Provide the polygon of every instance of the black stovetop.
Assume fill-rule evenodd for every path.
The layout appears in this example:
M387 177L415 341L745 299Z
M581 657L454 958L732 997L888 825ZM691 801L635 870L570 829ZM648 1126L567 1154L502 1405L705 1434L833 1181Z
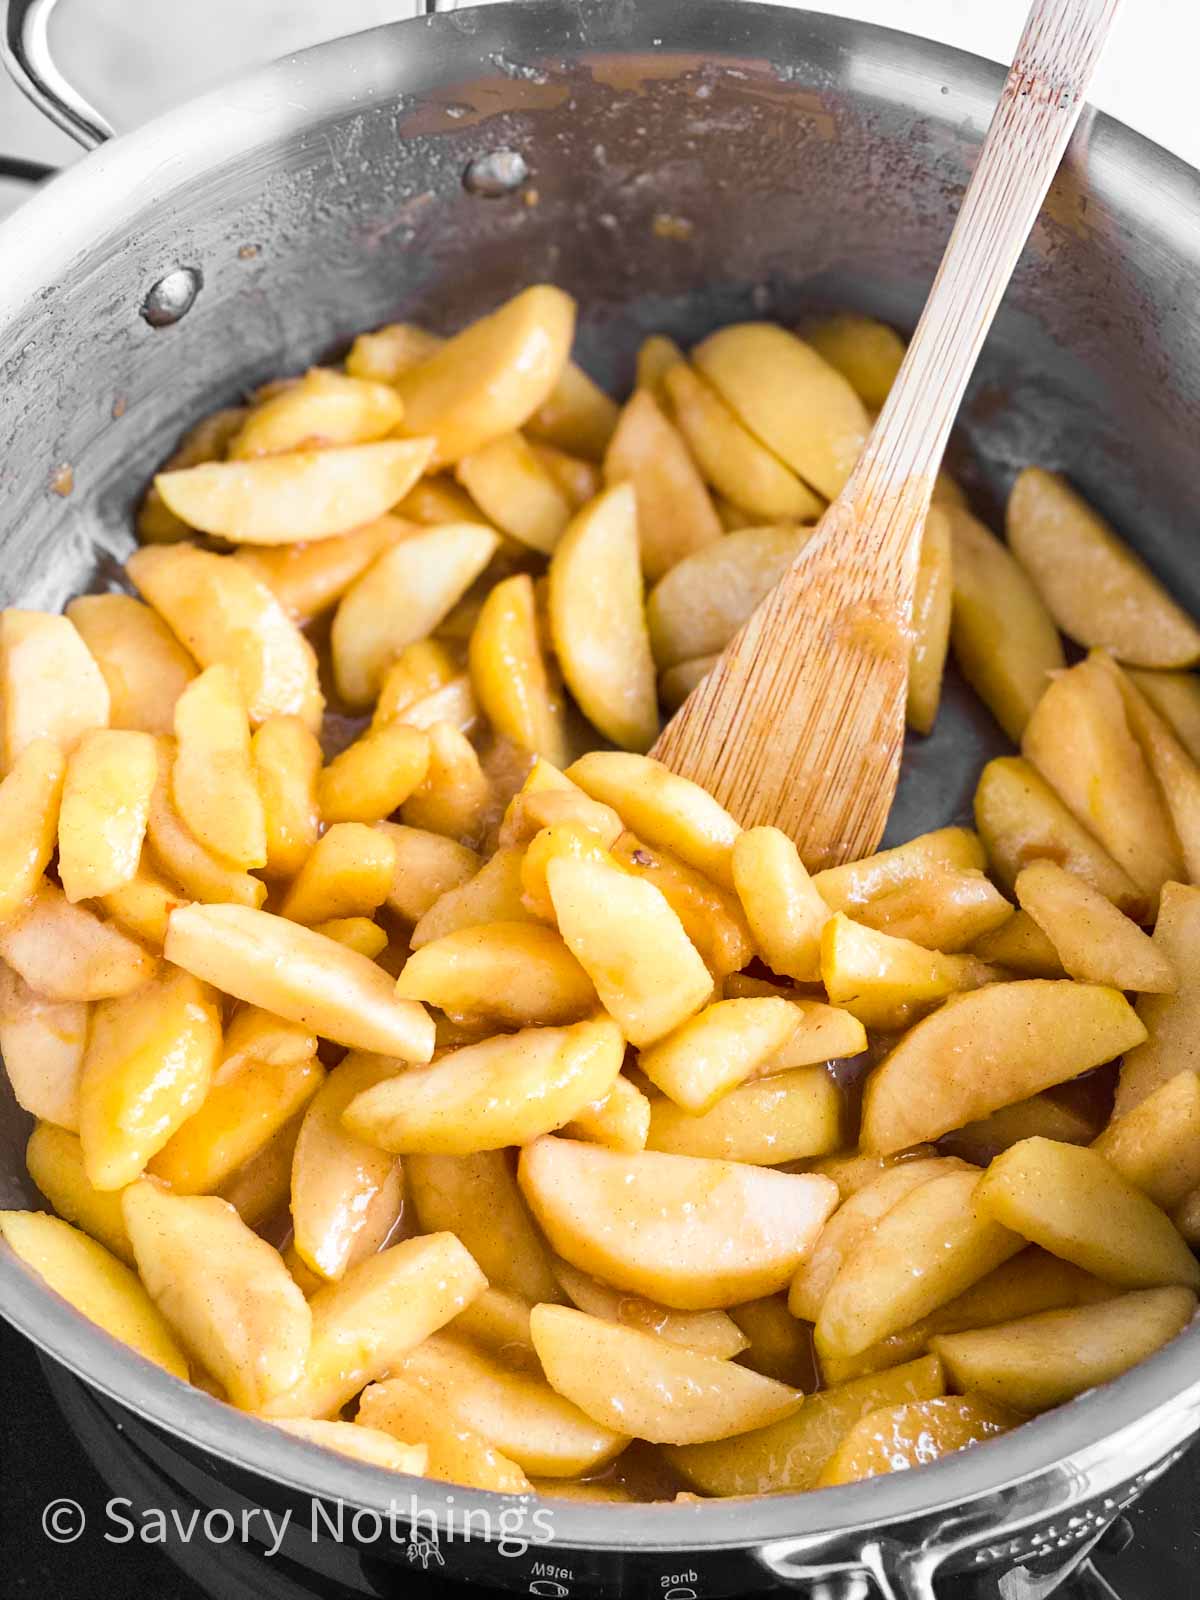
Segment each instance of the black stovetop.
M101 1536L85 1534L78 1542L55 1544L42 1532L42 1513L51 1501L68 1499L85 1508L103 1508L110 1492L64 1421L30 1345L0 1321L0 1553L3 1559L0 1593L8 1600L226 1600L220 1591L200 1587L158 1545L108 1544ZM1200 1600L1200 1449L1193 1449L1128 1515L1134 1537L1123 1552L1106 1551L1098 1563L1118 1600ZM403 1600L441 1600L479 1595L480 1591L461 1584L428 1580L414 1573L407 1576ZM953 1600L953 1585L946 1590L946 1600ZM1070 1590L1061 1600L1074 1600Z

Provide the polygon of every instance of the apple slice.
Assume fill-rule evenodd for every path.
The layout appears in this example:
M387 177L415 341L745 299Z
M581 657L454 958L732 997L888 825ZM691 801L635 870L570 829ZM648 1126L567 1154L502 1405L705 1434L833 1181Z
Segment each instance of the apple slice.
M420 1439L427 1453L424 1475L428 1478L509 1495L529 1495L533 1488L522 1469L474 1431L449 1418L437 1394L406 1378L394 1377L368 1387L363 1394L354 1426L365 1425L399 1439Z
M264 810L251 757L251 735L247 711L235 676L229 667L219 664L207 668L182 691L175 705L176 754L171 776L172 798L185 825L205 848L241 869L261 867L267 862ZM145 739L150 749L149 768L154 771L153 746L148 735L127 734L108 737Z
M426 1475L429 1453L425 1444L411 1445L396 1440L389 1433L354 1422L334 1421L314 1419L277 1419L273 1425L306 1442L386 1470L418 1477Z
M935 1337L931 1343L955 1386L1029 1415L1052 1409L1123 1374L1174 1338L1192 1320L1197 1304L1194 1292L1173 1287L1125 1294L1108 1301L1075 1308L1050 1311L987 1328Z
M1109 649L1121 660L1141 667L1174 668L1192 665L1200 658L1200 628L1174 601L1137 555L1060 475L1032 465L1019 473L1009 498L1006 522L1011 550L1031 576L1047 606L1064 633L1082 645Z
M639 1331L671 1344L717 1359L729 1359L745 1351L749 1341L726 1311L718 1310L690 1312L674 1310L639 1296L623 1293L578 1270L565 1261L555 1260L553 1270L573 1305L593 1319L597 1318Z
M891 1031L899 1029L949 997L995 981L1001 974L971 955L949 955L857 923L840 911L829 918L822 929L820 947L821 975L830 1001L850 1012L866 1027Z
M842 1101L837 1085L823 1066L809 1066L771 1075L733 1088L704 1114L692 1114L664 1097L651 1103L649 1129L645 1145L648 1149L757 1165L770 1166L834 1151L842 1142Z
M932 1156L881 1169L872 1179L847 1195L824 1227L811 1254L794 1277L789 1292L789 1309L794 1317L816 1323L827 1294L847 1260L890 1211L913 1190L939 1176L966 1169L964 1163L951 1158Z
M489 562L499 543L497 532L482 523L462 522L413 528L409 536L386 549L345 592L334 616L330 638L334 672L340 694L353 709L365 709L379 697L387 669L407 645L426 638L439 624Z
M232 995L285 1017L348 1047L383 1053L414 1061L429 1060L434 1044L434 1022L419 1004L396 998L388 973L367 958L285 918L244 906L196 904L176 910L170 916L165 952L168 960Z
M59 825L66 761L57 744L45 738L27 745L0 782L0 926L16 918L35 894L53 854Z
M531 1303L561 1300L563 1296L551 1266L547 1249L530 1217L518 1187L507 1151L487 1151L467 1156L409 1155L403 1161L408 1190L420 1229L426 1233L445 1231L455 1233L477 1262L491 1284L513 1290Z
M931 1140L1119 1056L1145 1038L1145 1028L1120 992L1100 986L1032 979L993 984L954 998L917 1024L901 1040L869 1078L864 1097L861 1143L865 1150L888 1153ZM962 1064L969 1054L971 1072L963 1072Z
M123 1214L144 1285L191 1355L224 1386L230 1402L246 1410L257 1410L300 1379L308 1351L312 1322L309 1306L274 1249L244 1224L233 1206L215 1196L175 1196L144 1179L129 1186L123 1196Z
M936 1398L945 1392L941 1361L933 1355L838 1386L809 1397L795 1414L769 1426L728 1440L668 1449L669 1461L699 1493L722 1496L801 1491L814 1487L817 1477L843 1438L862 1417L887 1406Z
M806 1256L837 1199L836 1187L826 1179L725 1162L652 1152L628 1154L548 1136L523 1148L518 1172L522 1190L553 1248L573 1265L609 1283L680 1310L718 1309L782 1290Z
M767 322L750 322L723 327L692 350L692 359L701 376L712 385L754 436L827 499L839 494L870 432L867 411L848 381L809 345L788 330Z
M405 407L403 430L406 434L432 435L436 443L431 469L452 464L496 438L522 426L550 398L567 365L575 324L575 302L564 291L547 284L534 284L473 323L414 364L396 374L394 381Z
M133 1272L93 1238L60 1219L41 1212L0 1211L0 1236L26 1266L41 1277L57 1294L109 1334L186 1383L189 1365L168 1325Z
M453 1235L441 1233L405 1240L361 1261L338 1282L324 1285L311 1298L312 1339L304 1369L287 1389L276 1393L265 1408L274 1416L332 1417L367 1384L400 1367L406 1354L451 1320L487 1286L485 1278L465 1248Z
M79 1126L79 1084L92 1008L84 1002L54 1002L35 992L15 970L0 965L0 1056L16 1102L34 1117L76 1132Z
M228 460L248 460L263 456L331 446L346 446L379 440L393 432L403 415L403 403L390 384L346 375L333 369L316 367L256 404L227 447Z
M514 1371L455 1336L444 1333L429 1338L396 1363L396 1375L420 1386L442 1406L444 1420L478 1433L525 1471L550 1478L571 1477L598 1470L618 1455L628 1442L628 1432L596 1423L567 1398L562 1397L540 1376Z
M1138 999L1137 1014L1148 1031L1148 1037L1125 1052L1113 1114L1122 1116L1183 1070L1200 1071L1200 888L1172 883L1165 885L1152 940L1178 972L1179 984L1176 994L1145 994Z
M303 1260L322 1277L334 1281L345 1273L353 1247L366 1222L372 1201L381 1193L399 1166L392 1156L352 1135L342 1124L342 1114L353 1098L399 1071L393 1058L352 1053L334 1069L304 1111L291 1165L291 1208L294 1246Z
M517 573L495 585L484 600L469 641L469 663L472 688L496 735L505 737L559 767L567 760L567 741L561 685L552 682L540 637L533 582L528 573Z
M360 1094L348 1107L342 1120L349 1131L367 1142L392 1151L460 1155L524 1144L560 1126L610 1090L624 1060L624 1038L611 1019L602 1018L563 1028L529 1028L512 1035L499 1035L449 1053L428 1067L403 1072Z
M38 740L50 740L67 756L84 732L109 725L110 695L102 673L76 628L65 616L8 608L0 613L0 774L7 774L23 751Z
M542 1305L533 1308L530 1323L534 1346L551 1387L602 1426L656 1443L686 1444L724 1438L781 1420L800 1407L804 1393L736 1364L667 1344L654 1336L562 1306Z
M1115 989L1173 994L1178 986L1178 975L1172 962L1157 944L1098 890L1050 860L1035 861L1021 871L1014 887L1019 902L1051 941L1068 975L1081 981L1107 985Z
M200 1109L208 1093L221 1049L220 998L189 974L165 967L163 974L130 996L102 1001L94 1010L80 1081L80 1134L89 1181L100 1190L118 1189L133 1181L180 1127Z
M523 921L494 921L483 925L462 928L426 943L409 957L397 980L396 994L453 1012L468 1013L511 1026L560 1025L575 1021L596 1008L596 992L590 979L553 929Z
M154 484L167 507L192 527L239 543L271 546L326 538L347 533L385 514L407 494L430 461L434 443L428 438L410 438L318 449L301 449L255 459L214 462L157 474Z
M252 724L257 726L273 715L297 715L312 729L319 725L323 709L315 653L270 588L236 559L207 552L187 543L144 547L130 557L125 568L130 579L202 668L223 662L235 672Z
M135 1265L132 1247L124 1224L120 1190L103 1191L94 1188L87 1176L79 1137L63 1128L44 1121L37 1124L27 1143L25 1156L28 1173L58 1216L87 1233L129 1266Z
M623 483L591 501L570 523L550 560L548 600L551 635L566 683L582 710L602 735L624 749L643 753L653 743L659 728L655 673L647 631L638 548L637 508L632 487Z
M71 905L57 886L43 878L22 913L0 929L0 955L31 987L49 1000L84 1002L129 994L151 980L158 964L140 945L83 905Z
M1033 1137L1011 1148L994 1161L981 1181L977 1195L978 1212L1105 1280L1130 1289L1181 1285L1200 1291L1200 1265L1166 1214L1094 1150Z
M612 862L563 856L552 859L546 869L547 886L562 939L594 984L602 1004L617 1021L626 1037L640 1048L654 1043L699 1011L713 992L711 975L664 896L651 883L626 874Z
M792 840L775 827L758 827L740 833L734 844L732 863L735 884L760 957L772 971L804 983L820 980L820 934L831 913L814 885Z
M777 1055L795 1033L798 1017L790 1001L773 996L715 1001L639 1056L639 1067L652 1083L686 1112L696 1116L711 1110L729 1091Z
M958 1295L1023 1248L1024 1239L996 1220L994 1212L974 1205L980 1174L970 1170L945 1174L919 1185L889 1210L847 1256L823 1300L816 1324L815 1341L819 1355L850 1356L907 1326Z
M629 829L653 847L667 850L725 889L733 890L732 847L742 829L707 791L649 757L627 752L591 751L572 764L564 775L593 798L613 807Z
M1189 1193L1200 1185L1200 1073L1184 1070L1120 1116L1114 1118L1095 1141L1093 1146L1113 1167L1163 1209L1169 1211L1182 1202Z
M1025 1419L1018 1413L988 1400L968 1395L906 1403L872 1412L855 1424L821 1471L815 1486L819 1488L849 1483L918 1467L1010 1431Z

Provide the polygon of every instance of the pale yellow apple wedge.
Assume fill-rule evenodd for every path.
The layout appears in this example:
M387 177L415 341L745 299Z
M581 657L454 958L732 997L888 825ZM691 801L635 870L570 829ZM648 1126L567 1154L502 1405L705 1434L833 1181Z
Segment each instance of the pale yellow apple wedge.
M335 1280L343 1276L373 1200L391 1182L399 1181L396 1159L353 1135L341 1120L346 1107L361 1093L401 1070L393 1058L352 1053L336 1066L305 1110L292 1158L290 1195L295 1247L303 1260L323 1278Z
M410 438L318 449L298 449L277 455L212 463L157 474L154 484L167 507L194 528L238 542L272 546L341 535L386 513L406 495L430 461L433 445L429 438Z
M519 1169L521 1188L552 1247L571 1264L613 1285L683 1311L721 1308L777 1291L787 1285L836 1202L836 1188L827 1180L727 1162L651 1152L627 1154L549 1136L523 1148Z
M1106 1281L1126 1288L1152 1288L1177 1285L1200 1291L1200 1265L1166 1214L1096 1151L1034 1137L1011 1148L992 1163L978 1187L977 1211Z
M394 381L405 408L402 429L408 435L431 435L436 442L431 469L451 464L498 437L522 426L549 400L567 365L575 326L575 302L561 290L545 283L526 289L395 375ZM551 442L563 443L561 434Z
M733 1363L673 1346L648 1334L562 1306L543 1305L533 1308L530 1324L534 1345L550 1386L599 1424L655 1443L688 1444L729 1437L780 1420L800 1407L802 1392Z
M861 400L840 372L797 336L771 323L734 324L711 335L692 350L693 362L702 377L711 383L752 434L826 498L836 497L851 472L869 432L869 420Z
M0 1236L16 1256L65 1300L109 1334L181 1380L188 1379L188 1363L171 1330L134 1273L101 1244L59 1218L42 1213L0 1210Z
M727 1440L669 1449L666 1458L698 1492L713 1495L745 1495L805 1490L814 1487L817 1477L843 1438L861 1418L883 1407L936 1398L945 1392L941 1361L934 1355L850 1382L809 1397L793 1416L762 1429Z
M734 1087L703 1114L693 1114L664 1097L652 1101L646 1149L767 1166L833 1152L843 1141L843 1101L835 1081L822 1064L777 1073Z
M866 1151L893 1152L941 1135L1113 1059L1143 1041L1147 1030L1119 991L1100 986L1032 979L991 985L953 998L910 1030L869 1078L864 1097L861 1143ZM961 1067L968 1056L972 1065L969 1076Z
M478 1433L526 1472L548 1477L572 1477L601 1468L618 1455L628 1442L628 1433L591 1420L579 1407L560 1395L539 1375L517 1372L453 1335L443 1333L430 1338L396 1363L396 1375L421 1387L441 1405L444 1421Z
M653 847L665 849L724 888L733 889L732 846L741 829L731 816L701 787L650 758L626 752L592 751L570 765L565 775L596 800L611 806L622 818L628 828Z
M820 980L820 934L831 912L814 885L791 839L774 827L759 827L743 831L734 842L732 865L734 882L760 957L772 971L804 983Z
M1092 1146L1113 1167L1164 1210L1171 1211L1200 1185L1200 1073L1184 1070L1120 1116L1114 1118Z
M0 967L0 1054L16 1103L35 1117L73 1131L79 1130L79 1084L92 1008L84 1002L52 1002L36 992L12 968Z
M820 1473L815 1488L831 1487L919 1467L1006 1433L1025 1420L1019 1413L988 1400L969 1395L906 1403L872 1412L855 1424Z
M1191 1321L1196 1309L1196 1295L1184 1288L1164 1288L1126 1294L1099 1304L1047 1312L987 1328L940 1336L932 1341L953 1386L1030 1415L1052 1409L1123 1374L1174 1338Z
M951 647L964 676L1014 743L1019 741L1029 718L1050 677L1065 666L1062 644L1054 621L1032 581L1008 548L964 508L949 508L953 580Z
M123 1194L123 1213L143 1284L190 1354L223 1385L232 1404L255 1411L298 1381L308 1353L312 1320L306 1301L275 1250L247 1227L230 1204L213 1196L176 1196L145 1180L132 1184Z
M1039 860L1021 870L1014 889L1020 905L1050 939L1068 975L1080 981L1140 992L1175 993L1179 977L1172 962L1147 934L1087 882L1048 860Z
M958 1295L1023 1248L1023 1238L997 1221L993 1212L975 1205L979 1174L971 1170L940 1175L914 1189L891 1208L846 1257L822 1302L814 1331L819 1355L851 1356L907 1326Z
M798 557L811 536L812 528L787 525L746 526L684 557L656 582L647 597L646 618L655 662L662 672L681 668L684 663L718 654Z
M795 1032L798 1018L790 1001L774 997L716 1000L638 1056L639 1068L653 1084L686 1112L697 1116L711 1109L732 1089L775 1057Z
M141 593L202 668L223 662L235 672L252 724L257 726L273 715L298 715L310 729L319 726L323 709L314 652L269 587L233 558L214 554L187 544L143 548L130 557L126 571Z
M527 1143L558 1127L610 1090L624 1059L624 1039L612 1019L604 1018L560 1028L527 1028L515 1034L502 1034L451 1052L426 1068L408 1070L362 1092L347 1108L342 1119L348 1130L369 1143L400 1153L465 1155Z
M561 686L553 682L541 642L532 578L521 572L496 584L484 601L470 637L468 655L472 687L480 706L496 732L559 767L567 761L567 742Z
M630 1042L641 1047L653 1044L700 1010L713 993L712 977L664 896L651 883L622 872L615 864L562 856L548 863L546 881L561 936L570 951L595 985L598 996Z
M6 775L23 751L38 740L50 740L67 756L85 732L109 725L110 695L103 675L77 630L66 617L28 610L7 609L0 614L0 775Z
M166 967L160 976L131 996L103 1001L94 1010L80 1080L80 1135L89 1181L98 1189L113 1190L129 1184L181 1126L200 1109L210 1089L221 1046L220 998L192 975Z
M1200 888L1171 883L1164 886L1153 939L1177 972L1180 983L1175 994L1145 994L1138 999L1137 1013L1149 1037L1126 1051L1119 1078L1114 1113L1122 1116L1183 1070L1200 1070Z
M617 1290L561 1260L554 1260L553 1271L570 1301L587 1315L634 1329L677 1346L719 1359L729 1359L746 1351L749 1341L728 1313L722 1310L678 1311L642 1297Z
M387 669L406 646L429 635L490 561L498 545L498 534L483 523L465 522L413 529L409 536L386 549L345 592L334 616L331 638L334 672L341 697L354 709L365 709L378 698Z
M965 1169L964 1164L951 1158L933 1156L887 1167L844 1198L823 1229L811 1254L799 1269L790 1285L788 1303L793 1316L815 1323L830 1287L861 1242L868 1238L881 1220L909 1193L935 1178Z
M986 849L991 870L1005 888L1011 891L1021 870L1036 860L1048 859L1085 881L1131 917L1144 915L1148 898L1085 827L1075 817L1037 770L1021 757L997 757L983 768L976 791L974 805L976 825Z
M514 1163L508 1151L487 1151L467 1156L409 1155L403 1161L409 1197L422 1232L452 1231L470 1252L491 1284L513 1290L531 1303L563 1299L545 1244L530 1217L516 1181Z
M864 1026L885 1030L897 1030L948 998L993 982L1002 975L971 955L949 955L856 923L840 911L829 918L822 929L820 951L822 981L831 1001L856 1017Z
M1052 614L1067 635L1084 646L1110 649L1119 659L1140 667L1173 668L1188 666L1200 659L1200 628L1171 598L1146 566L1087 502L1059 475L1031 465L1018 475L1008 502L1006 522L1010 547L1032 578Z
M47 739L28 744L0 782L0 926L15 919L32 899L54 852L60 821L60 810L67 761L57 744Z
M196 674L196 665L158 615L147 605L127 594L94 594L77 597L67 605L65 614L79 632L104 677L110 696L110 726L116 729L131 729L160 735L172 732L175 700Z
M413 1061L428 1060L433 1050L434 1025L425 1010L414 1002L396 999L388 973L365 957L287 919L246 907L192 905L171 914L166 947L166 959L234 996L274 1012L348 1047L376 1051Z
M561 1025L581 1018L597 1007L596 992L590 979L553 929L523 921L495 921L479 926L462 928L426 943L409 957L397 981L396 994L450 1011L469 1013L514 1026Z
M47 1122L39 1122L30 1136L25 1153L27 1171L40 1191L49 1201L57 1215L90 1235L128 1265L134 1266L132 1246L124 1224L120 1190L99 1190L93 1186L87 1176L81 1143L77 1135Z
M278 1391L264 1408L275 1416L332 1417L367 1384L401 1367L405 1355L450 1321L486 1287L485 1278L465 1248L453 1235L441 1233L401 1241L358 1263L337 1282L324 1285L311 1298L312 1340L302 1374L284 1391Z
M602 735L622 748L643 753L654 742L659 726L654 665L647 630L638 547L638 512L632 486L621 484L593 500L576 515L560 539L550 562L548 600L551 637L566 683L579 706Z
M398 1439L419 1439L427 1451L424 1475L430 1479L512 1495L532 1493L532 1486L522 1469L477 1433L448 1416L436 1393L407 1378L394 1377L366 1388L357 1415L357 1425L366 1425Z
M392 385L316 367L292 384L255 406L227 447L228 460L245 460L311 448L361 444L384 438L394 430L403 417L403 404Z
M23 910L0 930L0 955L32 988L50 1000L82 1002L129 994L149 981L159 965L140 944L81 904L72 905L57 886L43 878Z

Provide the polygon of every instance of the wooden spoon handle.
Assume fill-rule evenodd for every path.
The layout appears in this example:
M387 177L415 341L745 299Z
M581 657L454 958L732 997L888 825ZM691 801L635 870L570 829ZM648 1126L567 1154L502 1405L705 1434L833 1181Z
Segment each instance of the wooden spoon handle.
M901 367L844 497L858 503L860 529L870 519L861 514L895 496L902 484L928 496L964 392L982 346L1082 108L1085 91L1121 0L1034 0L1027 21L929 297ZM880 536L907 537L906 517L876 519Z

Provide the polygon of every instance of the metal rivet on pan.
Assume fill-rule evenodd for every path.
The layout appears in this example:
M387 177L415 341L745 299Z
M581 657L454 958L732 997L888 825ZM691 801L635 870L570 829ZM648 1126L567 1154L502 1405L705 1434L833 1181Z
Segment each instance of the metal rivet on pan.
M177 323L190 309L203 285L203 276L199 268L176 268L156 282L145 295L140 314L149 325L155 328L165 328Z
M516 191L529 175L527 163L520 152L510 149L499 149L474 159L468 163L463 175L463 184L468 192L487 198L503 197Z

